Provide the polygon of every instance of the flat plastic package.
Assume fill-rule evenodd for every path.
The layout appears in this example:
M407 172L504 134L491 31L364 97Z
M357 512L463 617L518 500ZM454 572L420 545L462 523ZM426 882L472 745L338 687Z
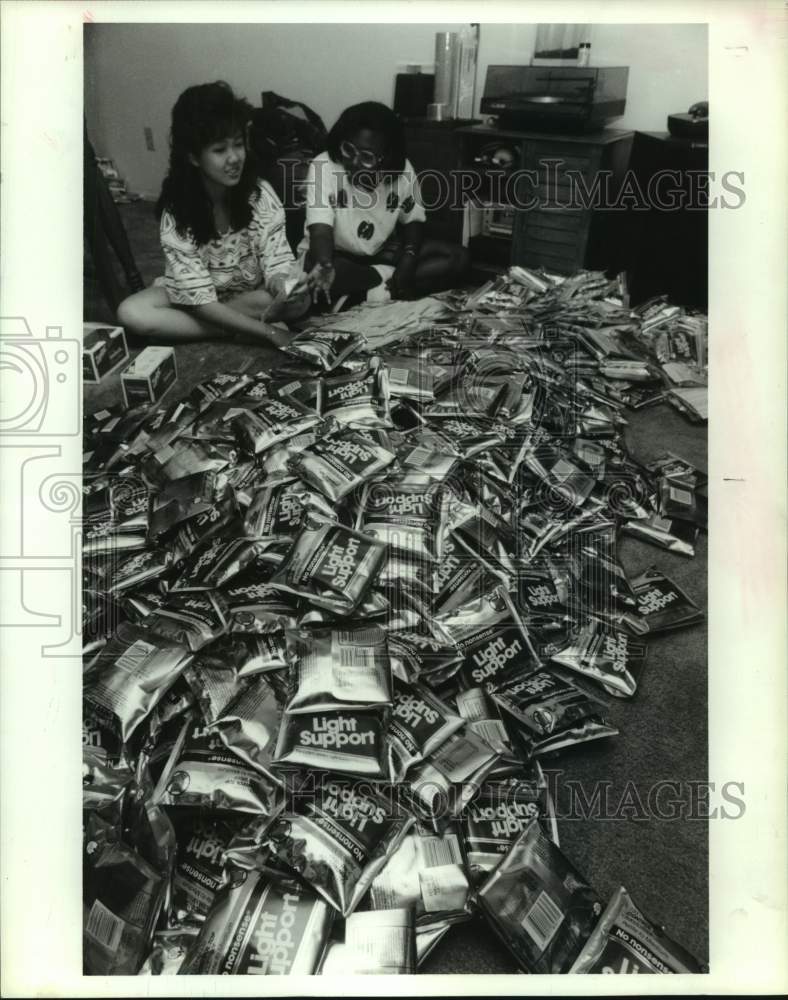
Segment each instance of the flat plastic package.
M651 922L638 908L625 888L620 886L613 895L589 938L569 971L573 973L594 974L686 974L707 972L707 968L680 945L670 938L664 930Z
M172 641L148 629L129 623L122 623L107 644L101 649L92 665L88 667L83 679L83 696L91 712L123 742L127 741L177 679L191 659L191 652L177 641Z
M699 608L685 593L680 587L654 567L649 567L631 582L638 602L638 611L646 620L650 634L671 630L698 623L704 618Z
M388 372L377 357L372 357L366 371L326 376L323 381L322 404L322 417L335 419L342 426L391 429L393 425L390 414Z
M257 580L247 581L244 573L244 579L239 578L221 592L227 605L228 630L231 634L240 633L257 634L270 632L281 627L294 627L297 620L297 599L264 581Z
M388 776L392 782L403 782L409 769L429 759L448 738L463 726L463 720L427 688L399 681L395 685L393 708L387 734Z
M271 540L292 539L302 525L308 510L313 519L319 517L332 522L338 518L332 507L321 494L308 488L297 480L290 479L277 483L266 484L255 491L244 519L244 532L251 538Z
M173 929L161 930L154 933L151 950L138 974L143 975L177 975L188 951L199 932L199 927L195 925L185 925Z
M622 530L626 533L655 544L670 551L687 556L694 556L699 530L697 526L685 521L665 518L655 512L644 520L631 520L623 523Z
M340 710L285 714L280 727L274 759L275 764L325 769L338 773L378 779L386 778L386 729L384 713L380 711L367 711L349 708Z
M89 975L136 975L151 948L154 930L165 902L168 878L175 845L172 827L156 806L149 803L143 808L154 842L148 857L133 844L118 838L117 832L96 813L90 815L86 823L83 854L83 960L85 973Z
M181 975L310 975L316 972L328 941L333 915L331 908L298 880L268 871L248 871L234 867L230 872L227 883L216 899L199 934L188 951L179 971Z
M210 591L226 585L240 573L254 565L270 546L270 542L248 538L235 538L228 541L220 536L216 536L190 556L180 565L178 575L171 585L171 592L189 592Z
M226 605L218 593L212 591L203 593L170 594L163 605L151 611L145 620L145 626L152 631L184 645L193 652L197 652L206 645L223 635L227 630Z
M440 558L442 546L444 505L442 492L431 478L419 473L410 472L400 476L371 481L365 485L360 502L360 514L356 526L363 532L378 538L389 546L389 550L417 560L432 561Z
M409 771L408 781L412 802L417 814L434 823L437 830L444 829L451 819L456 818L478 791L481 784L498 762L499 757L484 740L479 737L467 726L453 734L435 750L427 760Z
M611 630L598 621L589 620L573 634L569 644L551 656L552 662L597 681L611 694L618 697L632 697L636 692L646 655L646 645L623 632Z
M471 887L465 872L465 860L460 833L455 824L451 824L441 835L422 824L416 824L408 833L396 851L372 883L368 902L374 910L388 910L398 908L411 908L415 914L417 931L422 932L431 927L446 925L467 920L470 916Z
M332 942L329 946L320 969L320 974L331 976L366 975L407 975L415 972L416 962L416 940L412 909L406 908L377 911L356 911L345 920L345 942Z
M477 883L487 877L508 852L514 842L535 818L540 818L547 825L547 788L541 769L536 765L530 776L484 782L479 793L463 812L463 834L469 870Z
M315 782L315 772L310 772L309 788L295 797L292 808L276 821L268 833L272 849L279 859L292 868L346 918L355 909L376 876L396 849L412 823L412 819L403 814L395 815L388 800L356 779L337 777L329 774L317 775L321 780Z
M176 744L156 787L154 799L160 804L169 808L252 814L271 819L281 811L284 803L281 787L259 769L246 762L226 746L218 732L210 731L197 720L191 720L184 724L181 738Z
M326 371L330 371L336 368L364 345L364 339L360 334L348 333L338 330L323 329L305 331L294 338L283 348L284 353Z
M493 692L493 700L519 725L521 738L529 755L537 755L596 739L617 735L618 730L604 722L599 716L606 705L578 686L550 671L542 669Z
M244 682L233 700L220 711L217 718L207 725L208 732L218 732L226 747L247 763L263 772L268 777L272 777L271 767L282 714L274 687L266 675L260 674Z
M244 409L232 419L232 426L242 448L250 455L257 455L285 442L290 438L308 431L317 425L319 418L315 412L295 401L286 401L282 399L266 398L255 405L253 409Z
M304 629L287 632L288 654L292 663L290 679L291 691L286 707L289 713L328 711L341 708L370 709L391 705L393 696L391 670L385 631L376 626L349 630L325 629Z
M395 454L355 431L349 430L342 433L320 438L289 458L287 464L290 471L323 494L331 502L338 503L369 479L377 475L395 460Z
M528 825L480 889L478 895L479 904L491 925L525 972L557 975L568 972L594 927L602 908L595 892L559 849L548 839L535 818Z
M307 524L298 535L281 566L271 578L271 585L284 592L305 598L313 604L332 612L349 615L361 604L379 573L385 556L386 546L376 539L340 525Z
M218 892L224 883L224 852L229 845L239 825L238 817L208 817L179 810L173 810L173 821L178 840L168 910L168 924L171 928L188 926L199 927L210 910Z

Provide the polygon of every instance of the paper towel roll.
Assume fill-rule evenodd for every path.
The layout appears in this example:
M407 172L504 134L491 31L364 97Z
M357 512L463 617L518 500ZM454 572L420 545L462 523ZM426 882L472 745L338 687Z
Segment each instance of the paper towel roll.
M456 32L440 32L436 34L435 53L435 76L434 103L447 105L451 110L453 96L452 92L453 72L458 44L458 37Z

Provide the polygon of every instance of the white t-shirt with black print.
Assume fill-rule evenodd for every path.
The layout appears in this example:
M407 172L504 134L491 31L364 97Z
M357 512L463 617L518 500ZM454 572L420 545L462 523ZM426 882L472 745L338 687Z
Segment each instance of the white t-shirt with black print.
M331 160L327 152L322 152L310 162L306 180L306 214L305 233L298 248L299 255L309 247L309 226L320 222L333 227L335 249L356 255L371 256L377 253L392 233L398 223L423 222L426 217L421 201L417 177L410 161L406 160L403 173L387 176L371 191L353 186L343 166Z

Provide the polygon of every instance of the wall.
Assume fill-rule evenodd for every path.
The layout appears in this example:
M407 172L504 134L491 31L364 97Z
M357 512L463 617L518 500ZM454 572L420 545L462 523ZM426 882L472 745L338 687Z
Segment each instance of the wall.
M406 63L433 63L435 31L459 29L459 24L92 24L85 28L85 110L89 132L97 153L112 157L133 191L155 197L166 169L170 109L180 92L191 84L222 78L258 106L261 91L269 89L311 105L329 127L345 106L367 98L392 103L395 73ZM664 130L667 113L687 110L693 102L708 98L706 25L595 25L590 27L593 65L628 65L630 70L626 115L615 125L643 130ZM477 79L477 101L490 63L528 63L533 50L535 24L482 24ZM146 150L143 130L152 127L155 151Z

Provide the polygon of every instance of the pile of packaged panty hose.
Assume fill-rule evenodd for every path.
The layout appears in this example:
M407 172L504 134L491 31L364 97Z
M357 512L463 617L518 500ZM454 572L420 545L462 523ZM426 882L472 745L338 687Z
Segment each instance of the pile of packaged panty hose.
M375 348L339 314L297 335L274 370L217 373L182 398L145 410L106 409L85 419L83 688L84 970L91 974L181 974L412 973L458 921L486 919L525 972L696 973L703 966L641 911L624 887L603 899L563 853L541 762L557 749L579 755L590 741L628 738L605 720L609 701L635 695L649 635L698 622L702 612L680 588L655 569L630 579L616 556L616 540L626 533L689 557L705 520L705 474L674 454L643 465L624 446L626 413L665 389L654 344L700 343L706 322L656 301L633 311L624 306L617 283L587 271L569 279L516 269L475 292L443 296L443 317Z

